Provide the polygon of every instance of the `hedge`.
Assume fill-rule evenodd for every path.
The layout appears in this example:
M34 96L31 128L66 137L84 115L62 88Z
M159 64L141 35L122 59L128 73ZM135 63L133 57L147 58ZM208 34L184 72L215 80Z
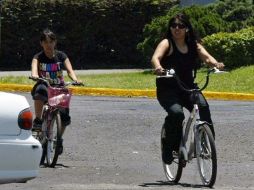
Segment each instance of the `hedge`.
M147 61L150 61L152 55L157 45L165 36L167 30L168 20L178 12L185 12L189 17L194 29L200 38L203 38L212 34L220 32L234 32L247 27L254 25L254 5L248 0L217 0L215 4L210 4L207 6L198 6L182 7L176 6L168 11L165 15L154 18L151 22L146 25L143 30L143 41L140 41L137 47L144 55Z
M163 0L159 3L154 0L128 0L124 1L120 0L14 0L5 0L2 5L1 22L2 25L1 60L0 70L25 70L30 69L31 57L40 50L39 39L40 31L48 27L55 31L58 36L58 48L66 52L72 62L74 69L104 68L142 67L143 62L143 56L136 48L137 43L142 40L142 29L146 23L151 21L152 18L163 14L179 1L175 0Z
M203 39L203 43L207 50L215 57L219 60L224 62L227 68L231 68L231 69L243 66L249 65L253 65L254 63L254 27L248 27L250 28L243 29L234 33L219 33L208 36Z
M201 38L211 34L216 33L224 29L226 25L225 23L216 12L211 11L209 8L202 6L194 5L196 6L187 7L183 8L176 6L168 11L166 15L154 18L151 23L147 24L143 30L144 41L139 43L137 47L144 55L148 61L151 57L156 47L160 40L164 38L167 31L168 22L176 13L181 12L186 13L189 17L194 29L196 30L197 35Z

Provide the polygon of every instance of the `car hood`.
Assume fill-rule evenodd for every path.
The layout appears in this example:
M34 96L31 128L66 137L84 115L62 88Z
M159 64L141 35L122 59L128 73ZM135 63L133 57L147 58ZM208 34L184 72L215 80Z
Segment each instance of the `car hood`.
M12 93L0 92L0 136L7 135L19 135L21 131L21 130L18 125L18 116L21 111L25 109L30 107L25 97L20 95L14 94Z

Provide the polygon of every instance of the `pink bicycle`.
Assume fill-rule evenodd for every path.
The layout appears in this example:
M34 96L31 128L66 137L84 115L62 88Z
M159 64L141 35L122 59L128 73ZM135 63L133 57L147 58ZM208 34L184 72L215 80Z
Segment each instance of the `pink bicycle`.
M68 82L63 85L59 86L51 86L49 82L52 79L42 78L37 78L29 77L29 79L46 83L48 86L48 100L43 106L41 117L42 123L42 130L38 131L33 131L33 136L41 142L43 150L40 165L45 165L49 167L55 167L56 163L57 163L58 157L62 150L62 130L63 126L60 114L60 109L65 108L69 108L71 98L72 94L70 89L67 88L67 86L72 85L78 85L82 87L83 83L72 82ZM46 158L46 163L44 162Z

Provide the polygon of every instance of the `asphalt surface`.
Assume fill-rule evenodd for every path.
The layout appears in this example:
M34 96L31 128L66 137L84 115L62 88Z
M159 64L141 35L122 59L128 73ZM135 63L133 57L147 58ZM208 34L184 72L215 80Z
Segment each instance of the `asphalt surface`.
M201 184L197 168L196 160L187 165L183 172L183 175L178 185L166 183L162 167L160 153L160 131L166 113L159 105L156 99L144 98L133 98L82 96L73 96L71 106L72 124L68 127L64 136L64 152L59 159L59 165L55 168L40 168L38 177L26 183L17 183L0 185L0 189L7 190L43 190L47 189L58 190L99 190L103 189L114 190L131 190L140 189L144 190L149 189L155 190L174 189L204 189ZM216 138L216 143L218 158L218 174L216 183L214 189L225 190L237 189L236 190L254 189L254 152L253 148L254 144L254 132L253 128L254 118L254 102L220 101L209 101L213 120L215 124ZM26 93L25 95L29 101L30 105L33 105L30 94Z
M16 189L36 189L40 190L45 189L71 189L75 190L86 189L184 189L203 189L201 185L195 161L188 165L184 171L180 184L176 185L166 183L161 164L160 157L160 145L159 141L160 131L160 126L162 125L165 113L160 107L155 99L143 98L131 98L84 96L74 96L71 109L73 121L65 137L65 151L59 160L59 164L55 169L49 168L41 168L39 176L35 179L23 184L11 184L1 185L0 187L7 190ZM252 181L254 173L253 134L253 126L254 102L218 101L214 101L210 100L211 109L214 119L216 127L216 139L218 155L218 175L215 189L254 189L254 182ZM142 70L119 70L94 70L76 71L77 74L95 74L129 72L138 72ZM10 76L30 75L30 71L21 71L17 72L0 72L0 76ZM241 99L247 98L253 101L253 95L246 96L245 94L235 96L234 94L223 94L221 97ZM31 105L33 105L30 94L25 94ZM113 91L110 95L119 95L119 91ZM97 93L103 95L105 88ZM94 88L88 93L95 94ZM216 97L222 94L210 94Z

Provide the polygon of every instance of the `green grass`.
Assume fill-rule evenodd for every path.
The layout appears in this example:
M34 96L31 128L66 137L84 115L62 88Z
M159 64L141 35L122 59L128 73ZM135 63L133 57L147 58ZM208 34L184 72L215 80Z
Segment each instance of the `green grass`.
M247 66L249 67L244 67L234 70L230 71L229 73L221 74L217 74L211 75L210 80L209 86L207 87L206 91L228 92L235 92L242 93L240 92L247 93L254 93L254 87L253 83L254 79L254 66ZM197 81L200 81L202 77L206 73L202 72L204 73L199 73L198 78L197 76Z
M108 74L88 75L83 75L77 76L84 82L86 86L84 87L99 88L106 88L129 89L155 89L155 76L152 72L146 71L145 72L133 73ZM225 74L211 75L209 86L207 87L206 91L228 92L249 93L254 93L254 87L253 83L254 79L254 66L249 66L247 67L243 67L229 72ZM25 77L0 77L0 83L5 83L28 84L34 84L34 82L30 80ZM200 87L204 81L204 77L206 73L204 68L198 71L197 78L196 82L200 83Z
M139 72L137 73L131 73L111 74L90 75L84 76L79 76L80 79L85 82L86 86L91 87L108 88L129 89L154 89L155 87L155 75L154 75L150 72Z

